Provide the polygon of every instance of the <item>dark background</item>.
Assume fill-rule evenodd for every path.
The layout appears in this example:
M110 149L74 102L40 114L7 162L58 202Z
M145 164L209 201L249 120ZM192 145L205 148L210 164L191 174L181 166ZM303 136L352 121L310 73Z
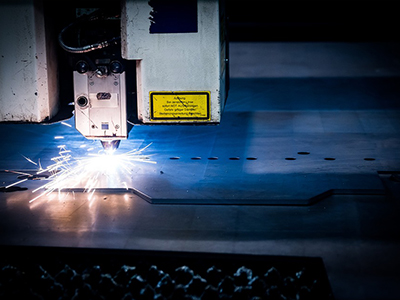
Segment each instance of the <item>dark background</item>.
M304 1L276 0L263 1L257 0L227 0L226 5L228 20L229 37L231 41L335 41L358 42L374 42L399 41L398 27L400 29L400 20L397 7L398 1L363 1L349 0L345 1L335 0Z
M313 0L225 0L229 37L231 41L335 41L358 42L377 42L400 41L398 30L400 23L399 11L397 6L398 1L377 0L373 1L353 0ZM59 29L66 25L74 14L74 7L105 7L118 5L118 1L102 0L66 0L52 1L46 0L45 5L52 10L55 17L55 27Z

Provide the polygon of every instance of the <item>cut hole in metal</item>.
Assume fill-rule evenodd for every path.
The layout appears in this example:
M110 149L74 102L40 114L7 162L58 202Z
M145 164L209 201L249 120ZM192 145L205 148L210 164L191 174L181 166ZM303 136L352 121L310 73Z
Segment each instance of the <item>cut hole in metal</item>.
M302 151L297 153L300 155L309 155L310 153L311 152Z
M375 158L364 158L365 161L375 161Z
M201 157L192 157L191 160L201 160Z
M328 157L327 158L323 158L325 159L323 160L332 161L336 160L336 158Z
M285 160L295 160L297 159L292 157L289 157L285 158Z
M229 160L240 160L240 157L230 157Z
M257 157L248 157L245 159L250 160L257 160Z
M170 160L178 160L181 158L179 157L170 157Z
M218 157L210 157L207 159L212 160L218 160Z

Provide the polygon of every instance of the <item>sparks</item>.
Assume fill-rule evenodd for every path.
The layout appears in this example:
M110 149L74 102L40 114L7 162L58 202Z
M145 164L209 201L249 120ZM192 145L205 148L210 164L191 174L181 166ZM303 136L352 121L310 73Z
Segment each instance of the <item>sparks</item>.
M84 157L74 157L71 150L67 150L65 144L58 146L58 155L50 159L52 163L44 169L40 164L39 170L34 174L38 175L43 173L50 174L46 179L47 183L33 190L32 193L37 195L28 202L31 203L44 196L47 196L55 191L60 192L64 190L84 187L82 191L88 194L88 200L91 201L98 186L102 184L102 180L110 180L114 185L121 186L128 190L127 182L120 180L121 175L130 175L135 167L135 162L142 162L155 164L155 161L150 160L150 157L142 154L150 145L143 148L133 150L120 154L109 154L102 150L99 154L89 153ZM4 187L7 188L21 183L29 179L27 178ZM36 165L36 163L24 156L28 161ZM17 174L22 173L15 171Z
M22 180L21 180L17 182L11 184L5 187L5 189L9 188L18 184L27 181L25 180L29 180L27 178Z
M35 165L37 165L37 163L33 161L29 158L23 155L22 155L27 161Z
M67 126L67 127L71 127L73 126L63 121L61 121L61 124Z
M126 182L122 182L126 190L128 190L129 189Z

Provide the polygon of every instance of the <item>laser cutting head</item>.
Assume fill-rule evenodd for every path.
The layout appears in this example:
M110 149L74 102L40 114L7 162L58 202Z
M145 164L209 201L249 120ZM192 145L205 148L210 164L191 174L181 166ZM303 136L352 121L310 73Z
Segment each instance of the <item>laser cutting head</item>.
M89 139L99 139L105 149L117 149L121 140L127 138L128 134L127 126L126 107L125 72L118 73L89 71L82 74L74 70L75 117L75 127L82 135Z
M68 60L73 70L74 100L75 112L75 127L83 136L89 139L99 139L106 150L117 149L121 140L127 138L128 130L126 105L125 72L124 61L121 56L120 33L120 9L118 5L96 9L89 14L78 17L61 31L58 38L60 46L68 53Z

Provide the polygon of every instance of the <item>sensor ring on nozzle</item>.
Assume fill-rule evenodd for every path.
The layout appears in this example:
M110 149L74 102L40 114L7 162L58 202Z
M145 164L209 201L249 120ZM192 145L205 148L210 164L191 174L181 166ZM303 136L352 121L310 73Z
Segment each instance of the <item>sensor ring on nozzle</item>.
M79 96L76 101L77 105L82 108L84 108L88 106L89 102L88 98L85 96Z

